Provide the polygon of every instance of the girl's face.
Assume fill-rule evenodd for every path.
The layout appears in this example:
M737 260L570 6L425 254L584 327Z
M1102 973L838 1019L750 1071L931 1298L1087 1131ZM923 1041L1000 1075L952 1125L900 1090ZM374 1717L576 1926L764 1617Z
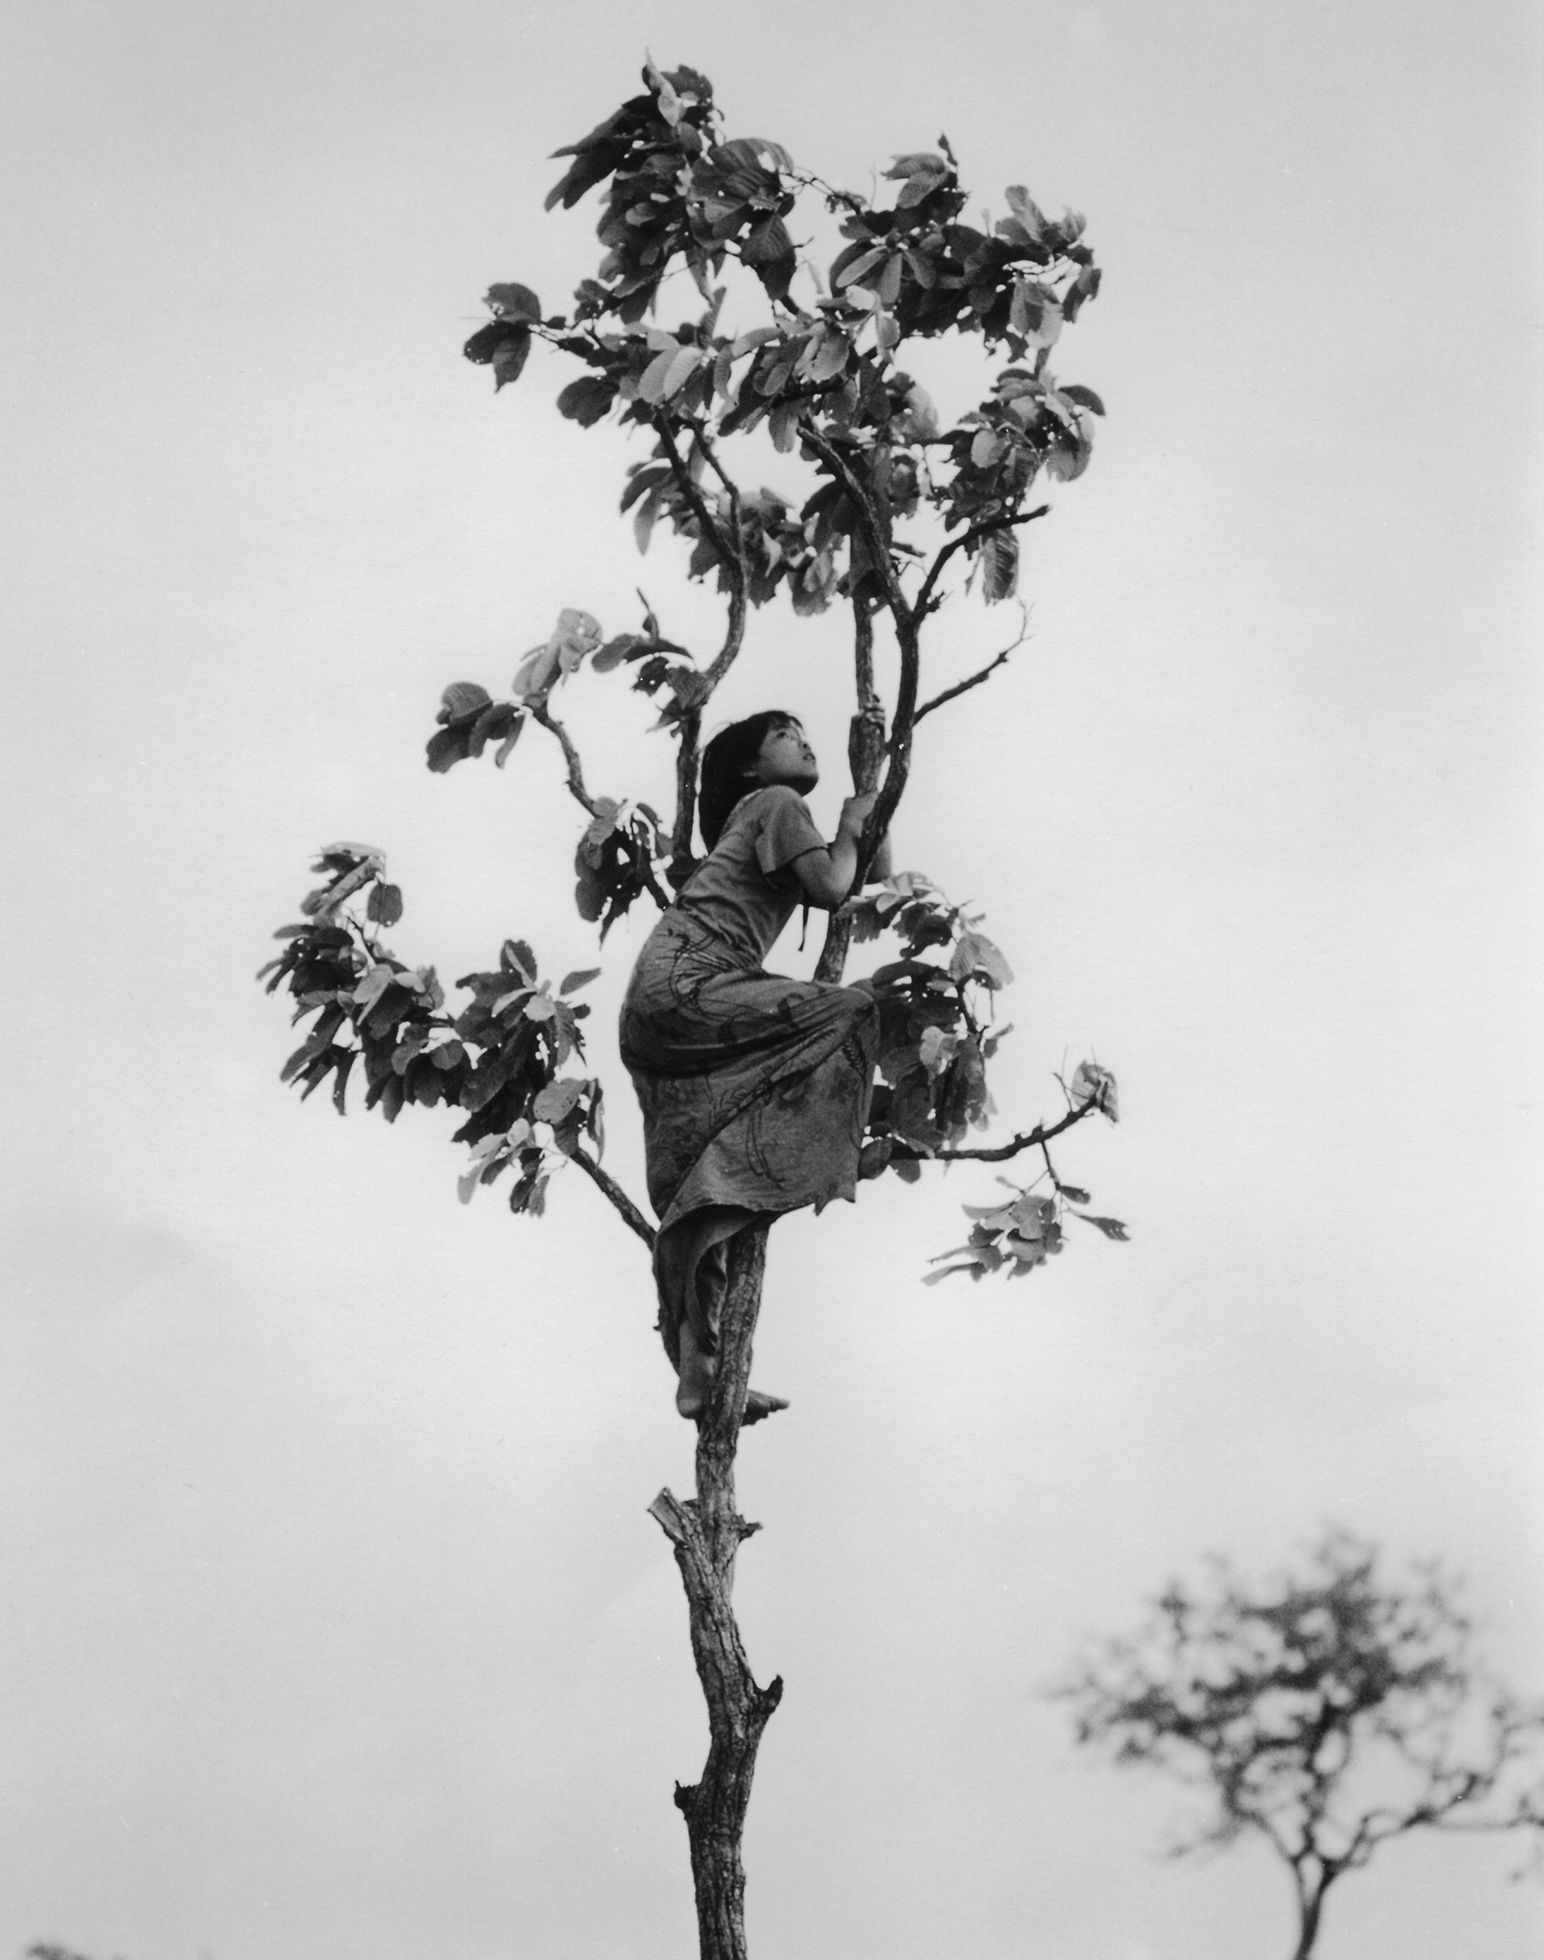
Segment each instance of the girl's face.
M814 788L820 779L816 758L799 723L787 723L774 728L767 733L755 760L748 770L751 779L762 786L786 785L803 794Z

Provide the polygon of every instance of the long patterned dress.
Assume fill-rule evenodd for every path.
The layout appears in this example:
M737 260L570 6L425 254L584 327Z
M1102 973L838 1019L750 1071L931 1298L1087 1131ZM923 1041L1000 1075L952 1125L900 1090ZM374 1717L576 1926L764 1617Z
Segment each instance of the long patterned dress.
M648 1194L660 1221L655 1257L662 1337L672 1362L679 1365L680 1324L688 1317L703 1352L714 1352L727 1240L756 1218L853 1196L878 1044L878 1009L866 990L768 975L760 964L801 900L794 860L825 845L803 800L787 785L754 790L736 805L715 848L656 927L640 953L621 1011L621 1050L644 1115Z

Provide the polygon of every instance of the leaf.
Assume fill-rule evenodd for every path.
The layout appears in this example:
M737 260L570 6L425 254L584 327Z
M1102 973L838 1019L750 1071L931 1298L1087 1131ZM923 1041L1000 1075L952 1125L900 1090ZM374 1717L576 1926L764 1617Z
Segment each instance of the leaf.
M1006 199L1015 217L1029 235L1032 241L1038 241L1046 229L1047 220L1023 186L1008 186L1005 192Z
M1014 531L1005 528L988 534L981 542L979 551L983 574L983 598L988 603L997 603L1013 595L1017 588L1019 560L1019 541Z
M641 554L647 553L653 529L662 508L662 500L659 490L655 488L638 505L634 515L633 526L636 547Z
M591 659L592 671L603 673L612 670L634 655L636 650L652 644L635 634L625 633L607 642L597 650Z
M1019 1195L1010 1208L1013 1220L1013 1231L1009 1234L1010 1238L1016 1234L1025 1241L1036 1241L1046 1238L1055 1227L1055 1204L1051 1198L1029 1193Z
M557 653L549 642L533 648L523 657L511 683L513 693L526 700L546 693L559 676L560 671Z
M810 378L817 383L827 382L845 370L851 353L851 344L840 330L829 327L820 341L810 365Z
M1013 981L1012 970L999 949L984 935L971 930L960 935L950 961L950 975L958 981L977 980L995 992Z
M1059 387L1060 394L1101 417L1105 416L1106 411L1100 397L1092 390L1080 384L1069 384Z
M906 398L907 437L911 440L925 442L938 439L940 426L935 405L924 389L914 383L908 391Z
M660 405L665 397L666 380L681 349L674 343L672 348L656 356L645 369L638 383L637 390L638 398L652 405Z
M917 1053L923 1067L933 1076L940 1074L959 1051L960 1038L936 1026L928 1026L923 1031L918 1044Z
M1057 1188L1060 1196L1069 1203L1076 1205L1085 1205L1091 1201L1091 1194L1085 1189L1064 1184L1058 1184Z
M781 404L770 416L768 426L774 447L780 453L790 453L794 448L797 440L798 424L804 405L797 401Z
M881 246L869 249L843 268L833 282L838 290L860 282L865 274L885 261L888 256L887 249Z
M942 157L929 153L910 153L896 157L894 164L884 175L889 180L903 180L903 187L897 198L897 209L907 209L913 207L946 182L950 174L949 166Z
M378 883L372 888L367 905L367 918L388 928L398 923L402 917L404 908L401 890L396 884Z
M782 220L775 215L771 215L752 228L740 246L740 255L743 261L757 269L766 284L766 274L783 261L791 261L793 257L792 240Z
M1070 1215L1080 1218L1100 1230L1107 1238L1124 1242L1129 1240L1128 1228L1122 1221L1109 1217L1095 1215L1075 1210Z
M565 995L578 990L600 975L602 968L572 971L564 977L559 986L559 992Z
M480 757L488 741L497 736L503 736L519 718L521 711L509 703L496 703L483 710L471 727L467 740L469 758Z
M536 1119L557 1125L577 1106L585 1084L571 1077L558 1081L549 1082L533 1099L530 1110Z
M495 765L502 770L520 736L526 721L523 715L515 720L508 733L495 754Z
M478 329L463 345L463 356L474 364L485 365L492 361L497 350L506 341L520 332L528 333L528 329L520 329L497 319Z
M581 919L593 924L600 920L606 908L607 898L606 888L593 869L580 855L576 855L575 867L577 875L575 894L576 905Z
M442 729L432 736L426 746L427 765L433 773L446 773L456 763L467 758L466 734L460 729Z
M501 949L500 963L505 970L518 972L527 985L536 986L538 976L538 967L535 955L527 942L510 939L505 941Z
M485 303L497 316L530 324L541 320L540 302L534 292L526 286L516 283L502 283L491 286L485 296Z
M492 696L477 683L457 682L446 688L441 697L442 705L436 720L449 725L475 720L481 712L492 704Z
M679 392L694 373L703 365L706 357L700 348L688 346L681 348L672 360L666 372L662 392L664 400L669 400Z
M975 434L970 449L970 460L973 467L982 470L989 468L1003 452L1006 444L1000 432L990 427L983 427Z
M1090 450L1086 443L1079 440L1065 446L1059 445L1048 454L1045 465L1047 475L1055 482L1071 482L1081 475L1088 465Z
M531 341L529 329L523 329L499 342L491 357L496 391L519 378L529 354Z
M551 1021L557 1012L557 1005L549 994L536 993L527 1000L523 1010L525 1018L537 1022Z
M597 376L584 376L567 384L557 396L557 407L562 415L577 422L583 427L593 426L604 418L616 399L616 387L611 381Z
M353 991L352 998L355 1004L363 1010L373 1005L397 977L395 969L388 963L382 962L369 970Z
M1069 1093L1075 1107L1082 1107L1092 1103L1114 1124L1119 1121L1116 1079L1111 1072L1095 1061L1080 1062L1074 1074Z

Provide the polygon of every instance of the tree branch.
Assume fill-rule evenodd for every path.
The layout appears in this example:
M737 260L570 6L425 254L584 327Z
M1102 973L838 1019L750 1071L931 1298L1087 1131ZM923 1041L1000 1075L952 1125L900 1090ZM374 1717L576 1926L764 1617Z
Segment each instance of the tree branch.
M807 418L798 424L800 435L839 481L856 510L885 592L885 602L899 626L903 620L911 617L892 557L889 542L884 536L872 500L845 459L819 432Z
M695 812L697 766L702 707L735 660L743 642L748 604L748 577L740 526L740 492L724 470L703 430L694 426L694 437L726 489L730 507L731 534L728 545L711 514L662 414L655 415L654 426L683 495L726 572L730 589L726 634L721 650L704 675L707 686L702 700L680 718L676 769L677 797L672 836L671 882L679 889L693 869L692 831Z
M883 707L875 685L873 662L873 605L865 597L853 597L855 688L859 710L850 723L848 752L854 793L865 794L875 791L885 747ZM854 926L851 913L842 907L831 913L814 978L834 984L841 980ZM860 862L858 886L869 871L870 863Z
M853 503L876 564L893 623L900 660L900 675L887 750L889 760L874 808L864 828L859 849L857 876L860 883L867 875L881 839L889 830L908 780L920 666L919 629L922 613L907 604L888 544L882 532L874 502L839 452L806 420L799 425L804 440L840 482Z
M998 531L1028 523L1048 514L1049 505L1041 505L1027 512L991 519L969 527L957 537L946 542L935 558L923 582L913 609L914 618L919 622L941 602L933 598L938 579L951 557L974 542Z
M716 686L736 657L743 639L747 602L748 579L739 527L739 492L728 478L701 430L694 427L694 438L726 487L730 503L731 529L727 540L718 522L710 512L687 462L682 456L662 411L656 414L653 422L677 483L703 533L713 547L728 576L730 587L729 617L724 645L705 675L711 688Z
M965 1160L993 1162L1006 1161L1027 1149L1037 1147L1081 1121L1102 1106L1096 1097L1075 1107L1054 1124L1037 1126L1030 1132L1019 1135L1006 1145L995 1147L938 1150L930 1152L900 1144L892 1153L893 1157L904 1161L943 1162Z
M656 1234L641 1212L614 1178L581 1147L576 1146L571 1153L571 1159L585 1172L612 1204L628 1227L652 1250L656 1240Z
M852 601L854 616L854 660L856 693L860 710L880 703L874 677L873 654L873 608L867 600L855 597ZM858 786L855 777L855 786L873 788L873 784Z
M581 761L577 750L564 725L552 716L544 699L527 703L530 715L556 737L562 747L567 769L567 779L570 792L592 817L600 814L598 805L585 786Z
M988 665L966 679L943 690L918 708L913 718L913 726L930 713L987 680L998 667L1006 663L1012 652L1022 645L1027 635L1027 613L1024 613L1025 624L1015 641L1000 651Z

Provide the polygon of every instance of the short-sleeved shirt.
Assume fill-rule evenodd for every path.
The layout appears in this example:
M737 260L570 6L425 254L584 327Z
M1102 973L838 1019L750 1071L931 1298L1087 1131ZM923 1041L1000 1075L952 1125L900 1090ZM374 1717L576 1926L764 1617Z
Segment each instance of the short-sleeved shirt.
M797 858L826 846L803 799L787 785L771 785L746 795L734 808L712 853L695 871L677 899L675 909L728 944L750 966L759 966L800 902L801 887L791 867Z

